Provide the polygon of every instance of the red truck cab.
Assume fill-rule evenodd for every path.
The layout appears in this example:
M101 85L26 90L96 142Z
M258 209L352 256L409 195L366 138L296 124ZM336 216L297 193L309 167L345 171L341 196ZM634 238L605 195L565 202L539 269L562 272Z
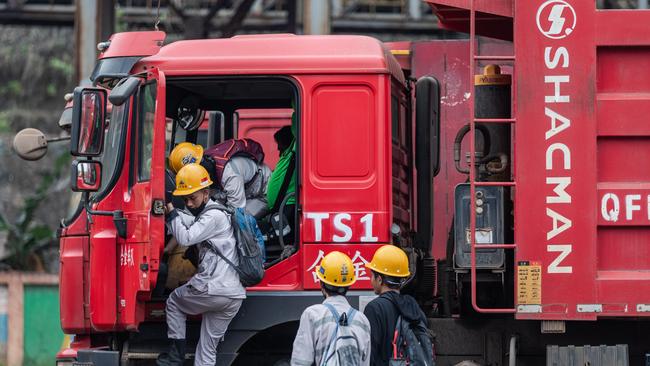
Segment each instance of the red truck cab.
M406 79L400 65L380 41L363 36L317 36L265 35L175 42L161 47L165 35L160 32L135 32L114 35L105 46L92 78L95 83L109 88L113 108L107 129L97 123L105 109L106 92L88 87L75 90L72 136L73 155L78 156L73 169L77 189L84 191L84 210L61 230L61 297L63 331L77 335L73 347L105 347L110 352L122 351L121 357L156 351L164 342L164 296L152 295L157 283L165 240L164 216L166 157L179 140L196 142L204 113L219 116L219 128L207 126L207 141L214 142L237 136L249 136L260 139L268 150L274 132L295 113L296 153L296 192L294 246L279 256L269 259L264 281L248 290L248 296L219 351L219 364L231 364L240 352L260 358L270 352L281 358L289 349L299 317L304 307L322 300L314 270L321 257L333 250L343 251L353 259L358 280L349 296L352 305L361 306L372 298L369 273L364 266L381 244L395 243L403 247L413 259L426 257L431 247L431 199L416 203L415 164L422 164L418 174L426 175L422 196L429 197L438 154L431 143L417 163L415 157L415 81ZM417 84L424 106L417 119L423 126L421 138L431 139L437 129L437 83L430 77ZM184 131L179 121L202 117ZM262 339L276 339L273 347L258 347ZM103 152L95 153L92 148L95 141L103 141ZM263 121L275 113L274 123ZM417 235L418 216L423 223ZM159 341L152 349L151 337ZM237 362L247 362L244 355ZM171 120L171 136L167 127Z

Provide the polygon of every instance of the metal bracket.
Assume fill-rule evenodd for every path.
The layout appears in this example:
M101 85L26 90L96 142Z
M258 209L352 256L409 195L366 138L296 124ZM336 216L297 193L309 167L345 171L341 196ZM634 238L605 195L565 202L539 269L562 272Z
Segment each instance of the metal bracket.
M577 312L580 313L602 313L603 309L603 308L602 304L578 304L577 307Z
M643 312L650 312L650 304L637 304L636 310L640 313Z
M152 203L152 213L155 215L159 216L164 215L165 211L165 204L164 200L160 199L154 199Z
M541 334L562 334L566 333L566 322L562 320L541 320Z

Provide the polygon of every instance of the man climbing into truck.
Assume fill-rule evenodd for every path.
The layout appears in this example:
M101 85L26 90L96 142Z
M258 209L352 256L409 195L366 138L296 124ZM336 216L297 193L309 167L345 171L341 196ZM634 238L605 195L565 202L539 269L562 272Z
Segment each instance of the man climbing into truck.
M207 171L199 164L188 164L180 169L176 177L176 189L172 194L182 197L189 213L177 209L169 202L166 207L167 214L166 221L170 232L181 246L199 245L199 263L196 274L185 284L175 289L169 297L166 304L166 314L170 347L168 352L161 354L156 362L160 366L183 365L185 357L187 315L202 315L200 336L195 355L195 365L214 365L216 360L216 349L227 329L230 322L236 315L246 294L245 289L240 282L238 271L225 260L220 260L219 255L223 256L233 263L239 263L230 219L218 204L210 198L209 188L213 183Z

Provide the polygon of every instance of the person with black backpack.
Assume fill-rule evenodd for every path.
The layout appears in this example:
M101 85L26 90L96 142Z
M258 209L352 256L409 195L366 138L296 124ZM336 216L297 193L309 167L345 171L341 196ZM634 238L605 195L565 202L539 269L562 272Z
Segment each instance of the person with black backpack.
M212 182L207 171L199 164L188 164L181 168L176 176L176 188L172 195L182 197L187 211L176 209L169 201L166 208L166 221L170 233L181 246L198 247L198 265L196 274L185 284L175 289L168 298L166 305L166 318L170 343L170 348L159 356L157 362L157 366L179 366L184 364L186 343L186 319L188 315L202 315L200 336L195 355L195 365L214 365L216 361L216 350L230 323L239 310L246 293L243 282L248 271L241 265L248 263L250 258L241 254L241 244L235 241L248 232L233 227L231 215L210 198L209 188ZM257 268L261 270L261 260L257 244L251 238L254 258L257 258Z
M365 307L364 312L370 323L371 331L371 358L370 365L377 366L396 366L401 365L434 366L433 349L431 336L427 326L427 319L414 298L408 295L400 294L400 289L405 279L410 275L408 257L400 248L392 245L384 245L376 251L371 262L365 266L372 271L371 282L374 292L379 296L373 300Z
M291 361L291 366L350 366L369 365L370 355L370 326L366 317L350 305L345 296L349 287L356 281L354 265L346 254L334 251L324 256L316 272L321 285L321 290L325 298L322 304L311 305L303 312L293 346Z

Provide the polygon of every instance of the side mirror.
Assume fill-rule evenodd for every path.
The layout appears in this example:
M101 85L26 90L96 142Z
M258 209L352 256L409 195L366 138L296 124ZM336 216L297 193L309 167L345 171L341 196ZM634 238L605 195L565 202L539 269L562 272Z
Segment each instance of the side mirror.
M131 77L125 78L119 81L115 87L111 91L110 95L107 99L115 106L119 106L123 104L129 97L135 93L141 83L142 79L137 77Z
M74 89L71 134L71 154L74 156L80 156L91 157L100 155L102 151L106 122L106 112L107 94L105 90L96 88L88 88L78 87Z
M44 134L40 130L32 128L25 128L17 133L13 141L13 150L23 159L33 161L41 159L47 152L48 142Z
M76 192L94 192L98 190L101 184L101 163L97 161L86 160L82 161L75 160L72 164L71 180L72 190Z

